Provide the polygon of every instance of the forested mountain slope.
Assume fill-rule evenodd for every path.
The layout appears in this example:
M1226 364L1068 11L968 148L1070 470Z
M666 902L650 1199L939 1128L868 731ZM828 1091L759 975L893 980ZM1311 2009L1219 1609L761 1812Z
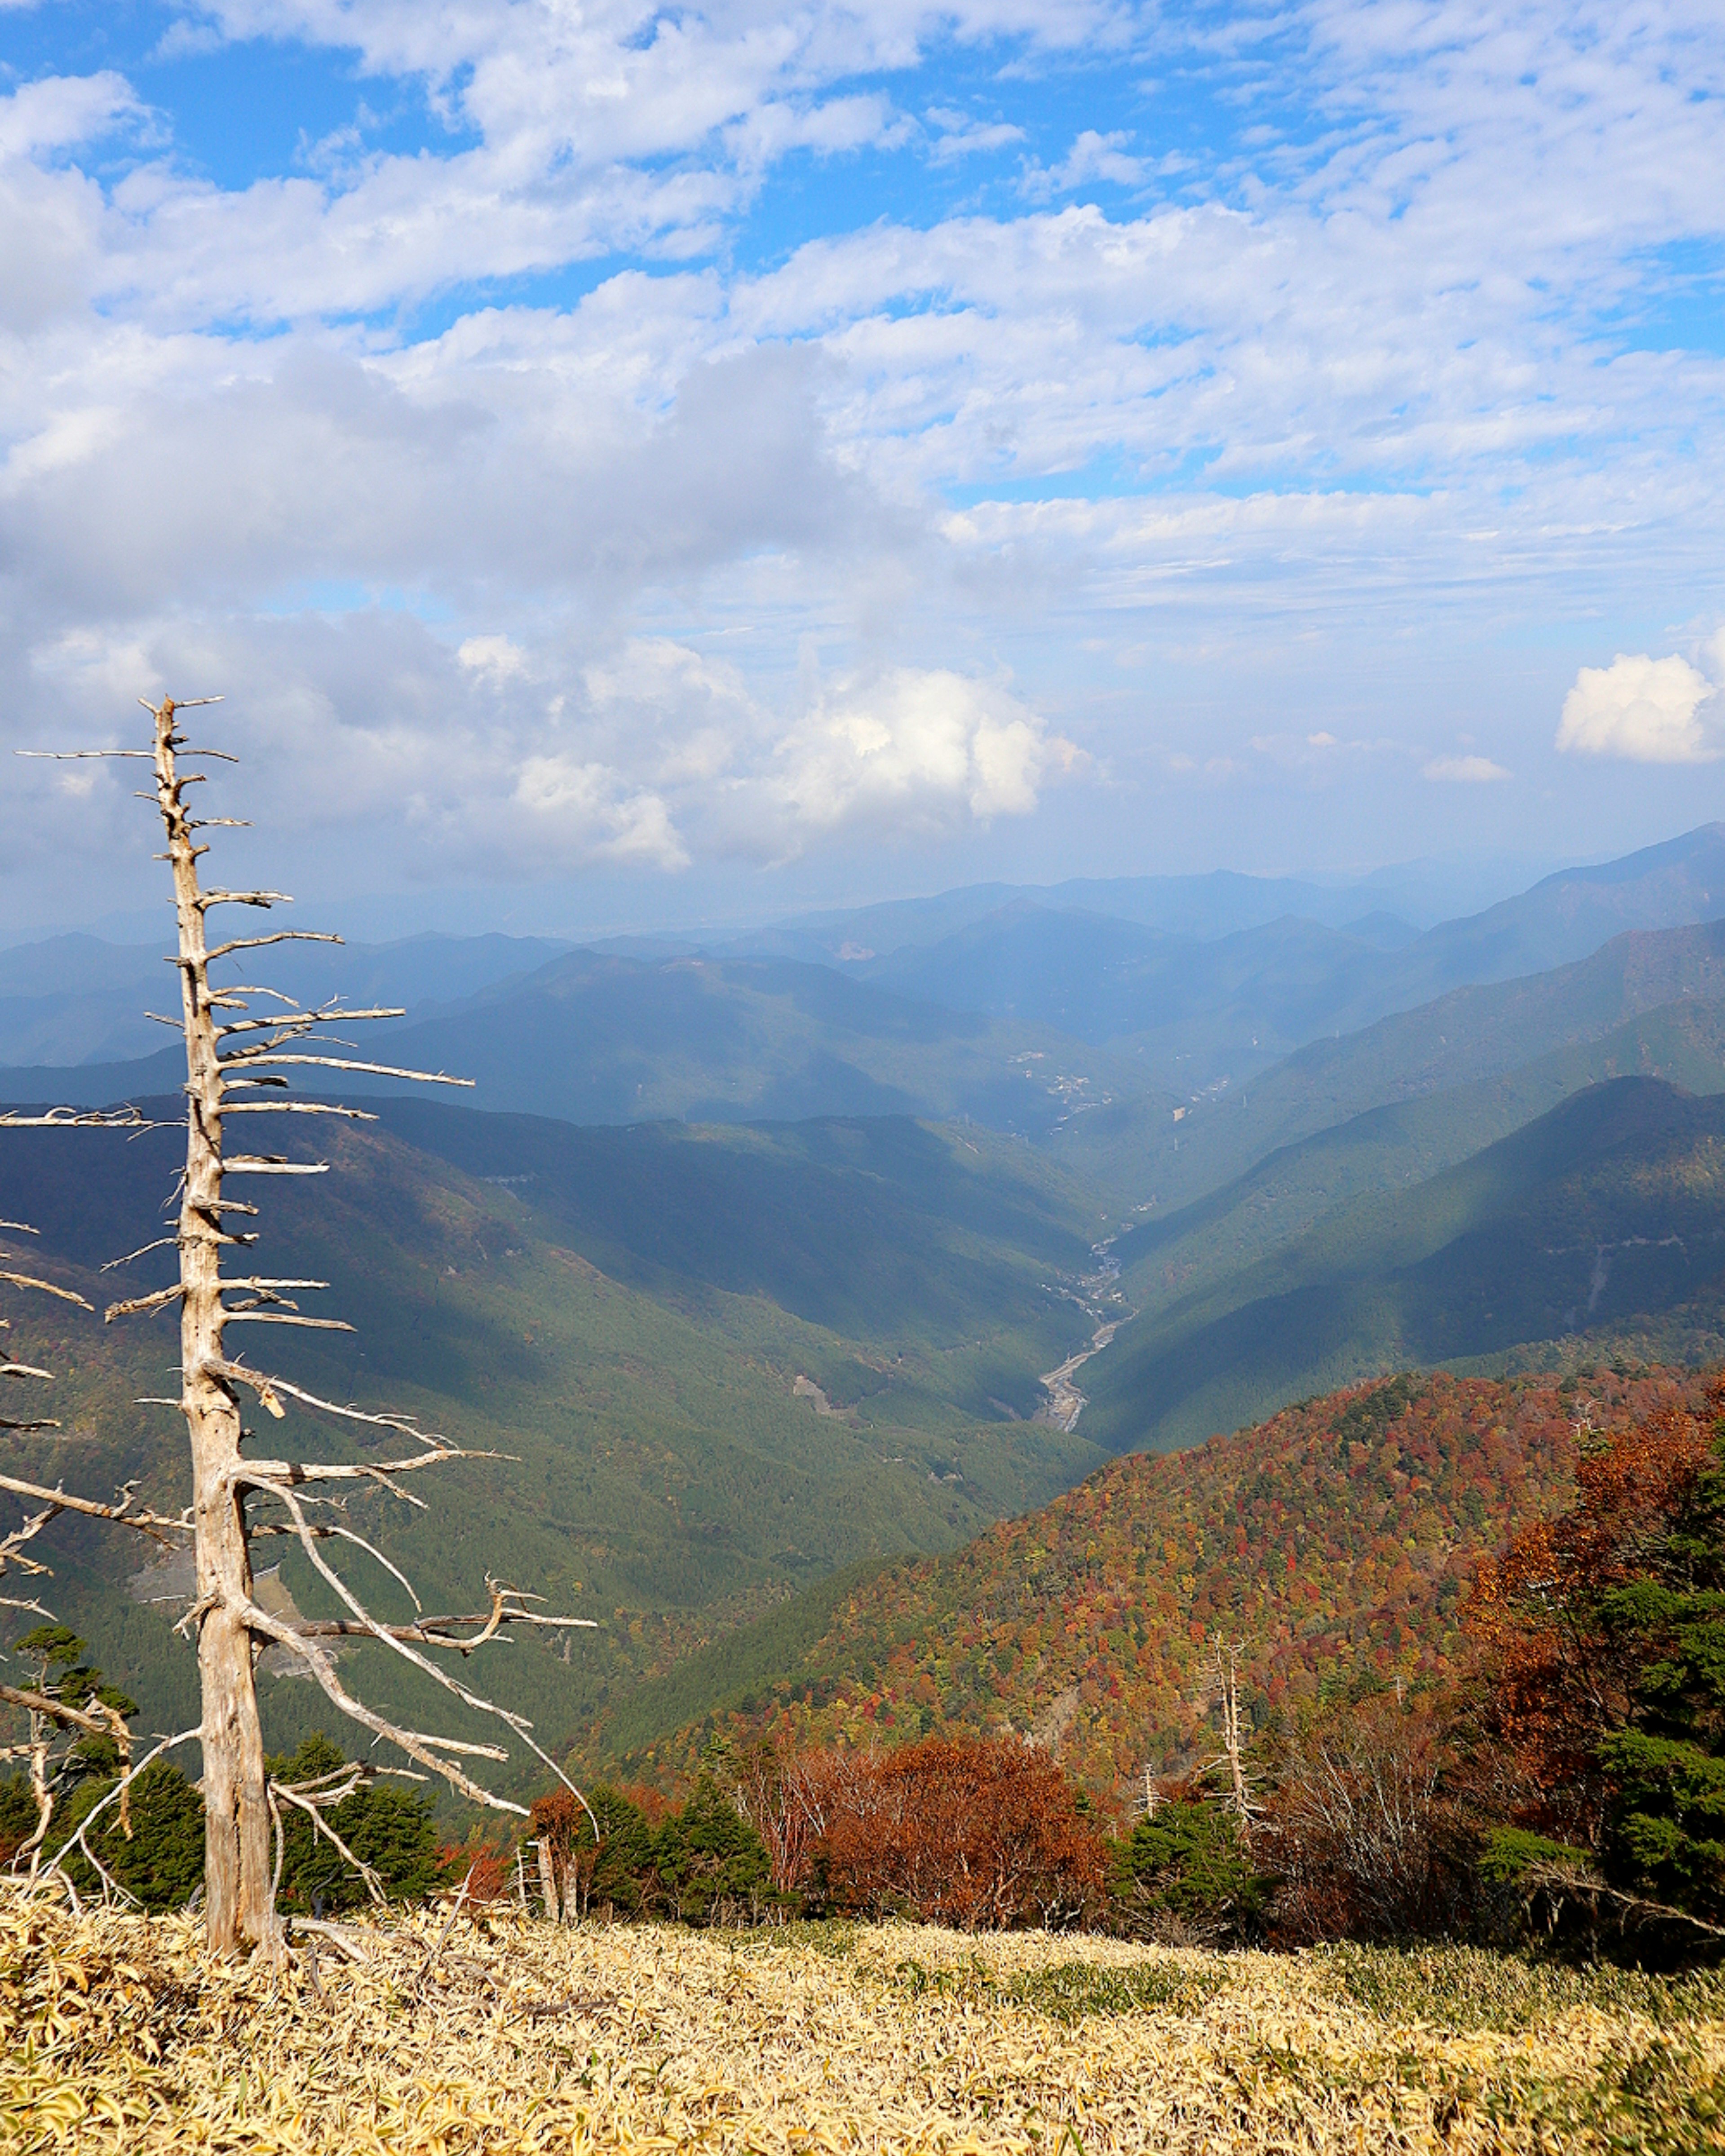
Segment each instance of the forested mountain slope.
M1455 1614L1471 1568L1515 1527L1561 1501L1569 1484L1578 1421L1615 1427L1667 1399L1699 1395L1700 1380L1655 1371L1623 1379L1602 1368L1578 1381L1400 1377L1289 1408L1264 1424L1174 1455L1122 1456L1034 1514L992 1527L951 1555L894 1563L822 1589L617 1703L603 1721L590 1751L665 1778L685 1771L711 1733L758 1730L892 1743L932 1730L1031 1729L1097 1787L1129 1786L1147 1760L1168 1771L1209 1756L1203 1671L1214 1633L1241 1646L1243 1700L1253 1717L1353 1688L1440 1673L1461 1652Z
M1507 1136L1589 1086L1625 1075L1661 1078L1697 1095L1725 1091L1725 1004L1684 1001L1632 1019L1596 1042L1557 1050L1503 1075L1378 1107L1273 1151L1222 1189L1176 1210L1144 1207L1119 1250L1128 1300L1150 1315L1265 1256L1357 1198L1411 1187Z
M1655 1079L1619 1078L1588 1089L1473 1157L1409 1189L1358 1198L1259 1261L1221 1274L1122 1329L1109 1353L1087 1367L1086 1431L1112 1449L1183 1443L1269 1412L1283 1400L1390 1368L1517 1353L1549 1365L1578 1352L1557 1343L1645 1333L1666 1315L1703 1305L1725 1323L1725 1095L1697 1099Z
M493 1673L501 1691L564 1738L610 1689L794 1588L871 1554L952 1546L993 1518L1067 1486L1101 1456L1085 1438L1005 1418L1034 1400L1036 1372L1072 1350L1091 1322L1061 1288L1061 1260L1086 1261L1090 1222L1077 1199L1010 1147L993 1164L972 1134L885 1131L809 1132L578 1132L491 1130L508 1183L486 1182L382 1129L323 1125L316 1152L335 1172L264 1187L261 1260L273 1273L330 1281L332 1292L303 1305L352 1322L352 1335L234 1327L231 1345L331 1399L404 1409L465 1445L507 1456L451 1466L424 1487L424 1516L371 1491L353 1498L350 1519L415 1576L431 1607L469 1607L491 1569L604 1626L573 1641L568 1664L539 1642L511 1649ZM177 1337L171 1316L116 1323L3 1289L8 1350L58 1374L40 1409L67 1424L66 1436L0 1435L9 1471L104 1495L128 1478L166 1507L183 1502L185 1435L173 1411L136 1402L175 1391ZM164 1253L105 1276L95 1266L157 1236L184 1138L172 1127L136 1138L109 1132L0 1132L0 1218L37 1224L40 1239L6 1235L7 1263L81 1290L95 1305L160 1284ZM160 1727L183 1726L191 1702L192 1652L170 1634L187 1594L177 1576L124 1591L139 1556L61 1527L53 1601ZM271 1447L370 1461L382 1455L296 1410L269 1433ZM740 1154L755 1163L775 1199L749 1236L726 1233ZM306 1686L273 1685L271 1739L285 1743L321 1706ZM558 1141L582 1150L561 1213L512 1177L530 1173L550 1202ZM321 1592L296 1554L283 1563L281 1587L321 1614ZM394 1664L368 1679L381 1701L412 1697ZM463 1112L428 1111L451 1152ZM374 1607L405 1616L405 1601L386 1578Z
M1693 1047L1681 1046L1686 1006L1725 1003L1725 921L1617 937L1584 962L1527 978L1461 989L1336 1039L1315 1040L1258 1077L1173 1103L1125 1096L1051 1130L1048 1141L1055 1158L1113 1192L1122 1206L1180 1207L1218 1189L1274 1151L1370 1111L1504 1077L1568 1050L1583 1050L1656 1013L1672 1055L1713 1056L1717 1019L1702 1019ZM1617 1069L1646 1069L1631 1036L1625 1034ZM1617 1075L1584 1061L1571 1075Z

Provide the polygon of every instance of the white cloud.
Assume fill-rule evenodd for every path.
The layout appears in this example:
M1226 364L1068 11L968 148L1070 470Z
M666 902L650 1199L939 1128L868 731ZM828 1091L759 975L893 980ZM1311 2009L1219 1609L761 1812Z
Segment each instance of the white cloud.
M23 85L8 96L0 97L0 161L37 156L44 151L67 149L106 133L121 121L141 119L144 109L130 84L118 72L105 71L89 76L49 76Z
M873 679L838 683L778 747L782 772L776 790L798 825L818 830L854 819L903 824L947 822L956 809L979 819L1028 814L1036 806L1040 788L1051 771L1070 767L1078 754L1071 743L1049 732L1039 716L1001 686L940 670L921 671L899 667Z
M1506 767L1492 760L1476 754L1433 758L1422 766L1420 776L1428 781L1466 784L1489 783L1509 779L1513 775Z
M529 757L520 767L512 800L524 813L511 836L517 844L524 839L537 862L566 866L583 860L608 860L672 871L687 867L691 859L663 800L649 791L630 791L619 774L596 762L578 762L565 755Z
M454 125L414 155L378 154L364 129L330 162L218 186L142 131L153 121L119 75L49 79L0 100L0 692L7 726L107 723L140 688L272 685L251 706L276 779L308 737L330 742L328 808L388 823L411 801L412 844L525 872L585 860L778 859L820 832L960 831L1032 810L1075 736L1109 769L1245 771L1349 805L1408 778L1479 675L1506 610L1626 619L1707 603L1717 589L1725 487L1725 362L1659 315L1668 247L1717 239L1725 33L1707 0L1656 0L1620 19L1574 1L1505 14L1455 0L1391 11L1323 0L1142 23L1111 0L966 0L939 18L911 0L775 12L733 0L653 16L611 0L578 10L501 0L218 0L201 15L231 35L321 42L383 110L425 92ZM1138 37L1221 94L1274 79L1318 120L1312 138L1191 134L1173 98L1099 105L1038 186L1064 190L1167 172L1171 138L1195 161L1180 197L1117 218L1085 203L1030 213L982 167L956 181L907 162L916 214L895 223L868 162L778 220L768 193L778 159L889 149L930 161L1017 141L1009 71ZM1684 762L1708 752L1721 711L1692 655L1583 670L1564 712L1565 747ZM1482 757L1431 757L1428 816L1491 814ZM482 305L463 284L569 270L578 300ZM1520 768L1522 677L1481 734ZM805 641L822 652L829 686L793 687ZM392 311L441 291L434 334ZM979 59L990 82L984 118L963 110ZM829 228L784 256L782 234Z
M935 132L927 155L937 165L962 157L1001 149L1024 140L1024 129L1005 121L985 122L952 108L931 107L925 116Z
M1145 177L1144 161L1130 154L1127 146L1132 138L1127 133L1082 130L1065 161L1053 168L1032 167L1022 183L1024 192L1036 198L1070 192L1097 180L1122 186L1136 186Z
M499 684L525 676L528 671L527 654L521 646L505 635L475 635L465 639L455 652L458 664L469 672Z
M1692 763L1712 760L1722 752L1709 726L1706 708L1719 694L1704 675L1679 655L1657 659L1619 654L1608 668L1582 668L1563 704L1555 745L1561 750L1657 764Z

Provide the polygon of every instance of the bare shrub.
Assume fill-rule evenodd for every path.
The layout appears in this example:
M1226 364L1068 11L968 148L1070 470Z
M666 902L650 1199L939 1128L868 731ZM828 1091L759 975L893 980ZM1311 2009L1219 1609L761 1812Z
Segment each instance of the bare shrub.
M1440 1710L1427 1699L1404 1703L1387 1694L1337 1711L1299 1734L1286 1748L1260 1840L1260 1855L1279 1880L1272 1917L1278 1942L1293 1945L1331 1938L1389 1939L1450 1932L1465 1923L1469 1911L1465 1866L1457 1861L1458 1825L1448 1784L1455 1761Z

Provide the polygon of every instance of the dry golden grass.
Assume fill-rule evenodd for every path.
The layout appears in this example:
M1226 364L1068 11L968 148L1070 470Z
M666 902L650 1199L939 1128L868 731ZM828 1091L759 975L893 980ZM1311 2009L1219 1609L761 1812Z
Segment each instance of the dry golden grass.
M316 1983L303 1960L285 1971L205 1963L192 1923L0 1905L0 2146L8 2150L326 2152L707 2151L1027 2151L1696 2150L1725 2148L1725 1984L1547 1971L1448 1948L1412 1956L1345 1949L1296 1958L1177 1954L1094 1940L1024 1936L975 1941L928 1929L817 1928L740 1934L648 1928L562 1931L512 1919L454 1925L433 1962L441 1920L423 1916L354 1930L367 1957L357 1966L322 1947Z

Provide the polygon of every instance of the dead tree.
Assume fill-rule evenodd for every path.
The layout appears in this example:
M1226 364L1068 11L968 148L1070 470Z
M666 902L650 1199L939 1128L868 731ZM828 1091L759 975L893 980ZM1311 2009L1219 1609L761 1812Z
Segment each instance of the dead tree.
M264 1150L230 1152L224 1135L230 1117L267 1114L373 1120L360 1110L294 1095L295 1079L315 1068L448 1085L470 1081L356 1059L334 1027L405 1015L400 1009L308 1007L270 988L212 981L218 962L287 941L341 942L333 935L285 929L208 942L207 917L219 906L269 909L290 902L282 892L204 888L198 864L208 848L196 834L239 819L194 817L186 795L208 775L193 766L222 752L189 747L172 698L148 709L154 733L150 749L74 752L149 761L164 833L177 916L180 1015L162 1019L182 1034L187 1055L187 1147L176 1230L116 1264L167 1245L177 1250L178 1276L173 1286L110 1306L106 1319L177 1306L181 1329L181 1394L172 1402L186 1420L193 1466L192 1504L178 1521L140 1512L126 1491L109 1507L4 1477L0 1487L44 1507L0 1546L0 1568L59 1512L73 1511L163 1536L189 1533L196 1559L196 1597L177 1628L196 1635L199 1665L206 1865L206 1940L217 1951L280 1944L273 1899L282 1801L320 1815L336 1798L323 1789L273 1786L267 1774L254 1674L258 1655L272 1643L294 1656L339 1711L475 1804L526 1815L473 1780L462 1761L507 1759L505 1748L412 1729L367 1707L342 1683L330 1642L369 1638L410 1664L467 1707L510 1728L580 1799L521 1717L479 1695L435 1657L468 1655L512 1625L591 1628L591 1620L542 1615L527 1605L538 1599L488 1577L489 1608L477 1614L427 1616L402 1573L339 1517L341 1490L371 1484L418 1507L404 1478L452 1460L490 1458L422 1429L414 1417L328 1401L230 1351L226 1330L237 1323L351 1331L341 1320L303 1315L294 1298L326 1282L222 1270L224 1254L254 1246L256 1206L227 1194L228 1178L325 1173L328 1164ZM395 1436L403 1450L377 1464L266 1458L246 1453L241 1402L249 1396L277 1422L294 1408ZM294 1623L263 1609L254 1595L252 1544L266 1536L291 1537L336 1597L343 1616ZM406 1625L375 1619L327 1551L336 1542L366 1553L406 1589L417 1614ZM141 1122L136 1110L99 1118L59 1109L38 1117L0 1116L0 1126Z
M1225 1641L1219 1632L1211 1637L1212 1660L1208 1675L1219 1711L1223 1752L1217 1764L1225 1766L1230 1780L1225 1800L1237 1819L1241 1839L1249 1842L1258 1810L1251 1794L1245 1767L1239 1696L1239 1668L1241 1650L1237 1642Z

